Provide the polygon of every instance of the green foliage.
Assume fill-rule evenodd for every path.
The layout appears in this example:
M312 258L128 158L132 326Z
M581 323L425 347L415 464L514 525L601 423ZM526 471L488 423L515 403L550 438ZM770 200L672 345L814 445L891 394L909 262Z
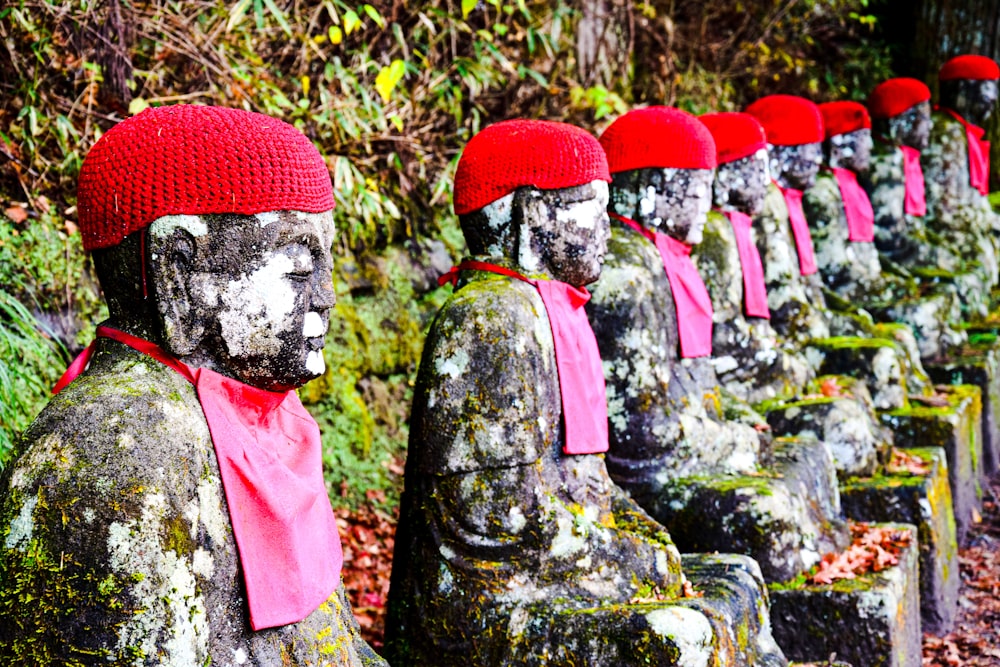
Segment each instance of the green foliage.
M50 388L54 385L65 363L66 353L62 345L43 329L41 323L19 302L12 296L0 290L0 468L1 470L13 451L14 437L23 431L47 400Z

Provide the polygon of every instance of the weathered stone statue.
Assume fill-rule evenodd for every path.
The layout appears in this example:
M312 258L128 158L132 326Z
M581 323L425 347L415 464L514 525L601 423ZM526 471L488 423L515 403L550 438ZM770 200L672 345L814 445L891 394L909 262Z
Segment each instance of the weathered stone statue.
M838 101L819 105L824 121L826 166L819 174L814 185L805 192L803 207L815 245L817 266L827 288L842 299L849 309L866 308L880 320L903 322L911 327L916 337L921 357L925 359L939 358L948 349L963 342L966 336L952 328L961 318L960 303L954 293L921 294L916 280L884 273L874 241L874 210L867 194L857 180L869 170L872 143L869 116L866 108L858 102Z
M471 255L450 274L457 288L432 323L418 375L387 619L387 648L392 664L579 665L712 664L713 657L738 664L785 664L770 637L757 565L743 557L711 557L729 578L704 580L704 598L680 599L684 579L679 555L667 533L610 481L601 453L607 449L607 412L600 359L582 308L589 296L583 286L599 277L608 239L606 158L597 141L583 130L557 122L514 120L492 125L474 137L465 148L456 173L454 202Z
M943 65L939 73L939 93L940 110L934 113L929 145L921 157L926 186L927 222L930 229L940 234L961 258L978 258L978 272L988 290L996 285L998 272L996 233L998 224L985 196L988 192L989 170L989 143L981 141L984 131L981 127L989 118L997 101L997 81L1000 77L1000 69L995 62L984 56L963 55L952 59ZM970 308L972 316L985 314L985 304L978 309Z
M770 182L769 161L764 131L756 119L747 113L710 113L699 118L713 134L717 150L718 166L713 187L714 209L708 213L702 242L694 248L692 256L710 294L714 313L712 361L720 382L737 396L753 404L792 392L805 385L814 374L803 356L783 349L771 325L763 267L756 243L752 217L761 213Z
M109 130L88 154L80 174L79 223L85 247L90 250L111 312L88 356L77 360L56 395L23 436L18 458L6 468L0 486L0 663L12 665L385 665L361 639L340 581L341 548L322 475L318 430L293 390L324 372L323 342L334 297L331 280L332 190L325 162L305 136L280 120L238 110L184 105L147 110Z
M763 263L772 325L783 337L801 344L813 338L823 338L830 335L829 325L822 311L824 303L810 230L802 209L802 194L814 184L822 162L823 125L818 106L803 98L786 95L773 95L759 99L745 110L760 121L767 135L770 172L774 187L770 188L762 212L755 220L758 230L757 241Z
M601 135L612 173L611 197L612 233L605 268L587 307L605 365L610 419L609 471L617 483L668 528L685 550L704 549L735 550L753 554L769 579L789 579L834 547L838 539L835 480L829 454L821 445L807 450L796 465L782 463L783 474L765 472L774 452L762 417L734 396L722 390L711 361L713 333L712 301L688 255L700 239L711 200L715 147L709 130L692 115L665 106L631 111L618 119Z

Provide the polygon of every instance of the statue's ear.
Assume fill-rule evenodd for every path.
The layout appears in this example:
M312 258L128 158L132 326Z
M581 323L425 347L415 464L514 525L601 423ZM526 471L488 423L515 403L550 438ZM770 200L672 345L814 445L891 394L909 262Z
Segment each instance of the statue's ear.
M204 335L205 323L192 289L191 278L194 274L198 248L197 239L186 229L176 227L161 235L150 235L148 247L148 279L150 283L152 297L156 299L156 308L162 323L166 348L175 355L186 356L194 351Z

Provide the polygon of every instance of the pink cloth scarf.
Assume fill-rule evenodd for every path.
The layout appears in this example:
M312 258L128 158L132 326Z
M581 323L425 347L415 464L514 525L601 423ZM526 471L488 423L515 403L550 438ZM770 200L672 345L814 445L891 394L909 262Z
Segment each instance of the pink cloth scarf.
M750 235L752 220L750 216L744 213L736 211L723 211L730 222L736 239L741 266L744 288L744 304L746 315L752 317L770 318L767 295L762 263L759 252Z
M970 181L970 185L984 195L989 193L988 187L990 160L990 142L982 140L985 130L968 122L955 111L946 108L942 109L965 127L968 150L968 161Z
M451 283L455 287L460 271L470 270L490 272L524 281L534 286L538 291L546 310L553 336L560 391L565 433L563 452L568 455L598 454L608 451L608 426L606 390L602 364L595 336L587 318L584 306L590 299L589 291L559 281L528 278L513 270L486 262L466 260L439 278L439 284Z
M320 606L338 586L344 556L322 473L320 434L317 424L304 408L294 391L270 393L203 368L192 369L151 342L102 325L97 330L97 336L113 339L155 359L181 374L194 385L208 425L218 462L244 577L252 629L257 630L299 622ZM93 343L73 363L53 390L56 394L84 370L94 349Z
M649 230L634 221L611 212L611 216L649 239L657 248L670 285L675 306L681 357L686 358L710 356L712 351L713 310L710 297L702 279L690 258L691 246L676 240L666 234Z
M782 193L788 210L789 218L799 259L800 273L804 276L815 274L817 270L811 236L805 217L802 205L803 191L790 188L782 188L778 186Z
M905 194L904 207L904 214L918 216L926 215L925 183L920 160L920 151L910 146L900 146L904 159Z
M843 203L849 232L849 242L874 242L874 213L868 196L858 183L856 174L848 169L838 168L832 168L835 177L839 187Z

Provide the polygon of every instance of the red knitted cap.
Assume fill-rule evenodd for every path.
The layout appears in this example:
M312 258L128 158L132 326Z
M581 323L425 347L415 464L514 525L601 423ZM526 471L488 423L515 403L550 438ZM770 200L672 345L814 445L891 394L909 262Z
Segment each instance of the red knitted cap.
M675 108L663 106L654 106L630 111L617 119L606 129L600 138L600 142L607 154L610 172L615 173L645 168L711 169L717 165L715 143L707 127L692 114Z
M995 61L986 56L966 54L954 57L943 64L939 72L938 79L944 81L959 79L982 80L995 80L1000 79L1000 68Z
M804 98L790 95L771 95L759 99L746 108L746 112L757 118L765 129L768 144L790 146L822 142L824 138L823 122L821 114L816 104Z
M766 135L763 128L756 118L746 113L734 112L722 112L702 115L698 118L710 131L715 142L717 153L717 163L723 164L747 157L767 147Z
M331 179L325 162L313 144L299 130L284 122L261 114L220 107L177 105L148 109L114 126L92 147L81 168L78 187L78 216L84 248L90 250L117 245L128 235L143 228L162 216L177 214L251 214L285 209L315 213L334 208Z
M458 164L454 182L453 205L456 214L462 215L478 210L521 187L530 186L545 190L576 186L596 180L610 181L606 157L597 140L585 130L568 124L549 121L516 119L499 122L486 128L470 139L465 148Z
M871 122L867 109L863 104L852 101L836 101L820 104L819 108L822 116L825 134L825 138L828 139L835 135L844 134L858 130L871 128Z
M872 118L879 119L887 119L901 114L916 105L931 100L931 90L921 81L911 78L901 77L887 80L877 86L870 95L868 101L868 108Z

